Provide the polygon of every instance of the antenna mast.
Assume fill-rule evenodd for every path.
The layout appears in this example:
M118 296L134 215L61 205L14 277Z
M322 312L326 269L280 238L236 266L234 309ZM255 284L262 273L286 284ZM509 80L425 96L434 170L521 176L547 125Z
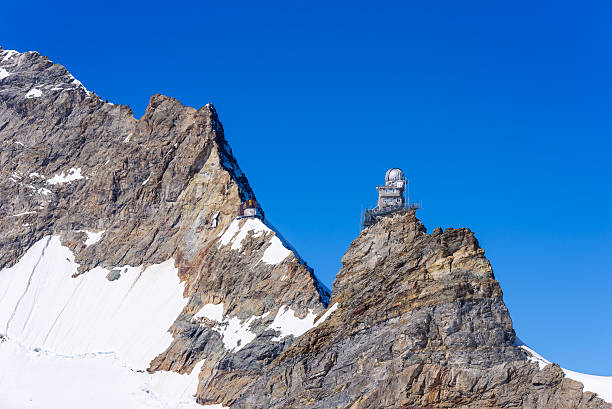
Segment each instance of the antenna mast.
M410 183L408 179L406 181L407 188L406 186L406 194L408 207L410 207Z

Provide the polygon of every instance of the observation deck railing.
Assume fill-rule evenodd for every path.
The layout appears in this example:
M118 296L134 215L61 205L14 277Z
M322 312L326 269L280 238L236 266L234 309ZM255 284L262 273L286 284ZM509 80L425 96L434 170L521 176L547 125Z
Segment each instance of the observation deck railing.
M381 207L383 208L376 207L372 209L365 209L361 217L361 230L374 224L378 221L378 217L385 216L399 211L406 210L416 210L421 208L421 204L414 202L398 205Z

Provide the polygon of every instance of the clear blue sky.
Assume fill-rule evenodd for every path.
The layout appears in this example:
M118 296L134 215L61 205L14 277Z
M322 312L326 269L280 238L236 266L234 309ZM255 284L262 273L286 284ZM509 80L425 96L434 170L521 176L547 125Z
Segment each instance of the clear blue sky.
M381 182L387 167L401 166L411 180L413 198L422 200L424 209L418 213L428 229L465 226L475 231L493 265L519 336L539 353L571 370L612 376L612 220L611 163L612 155L612 13L609 1L491 2L319 2L315 1L231 2L234 7L223 7L221 2L129 2L39 3L26 1L3 3L0 30L0 45L21 51L36 50L67 67L86 87L112 102L129 104L139 118L153 93L163 93L197 108L211 101L217 107L233 150L272 222L295 245L329 287L340 266L340 258L358 232L360 207L376 203L375 185Z

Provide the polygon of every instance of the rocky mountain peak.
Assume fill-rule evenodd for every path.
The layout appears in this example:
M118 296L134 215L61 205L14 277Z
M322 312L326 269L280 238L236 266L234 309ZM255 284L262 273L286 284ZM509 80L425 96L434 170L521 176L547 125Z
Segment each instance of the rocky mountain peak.
M57 374L77 363L103 368L109 381L142 382L123 398L156 407L177 407L184 404L223 404L238 408L395 408L399 407L534 408L611 408L556 366L537 359L517 339L494 272L474 234L468 229L435 229L430 235L411 209L386 216L361 232L344 255L331 295L287 240L271 224L260 205L257 217L237 217L240 204L256 197L228 144L222 124L212 103L195 110L166 95L153 95L143 116L137 120L129 107L105 102L84 87L65 68L34 52L21 53L0 48L0 327L0 366L10 368L11 383L23 379L30 391L57 379L38 368ZM79 375L70 378L70 388L95 391L99 384ZM13 407L25 406L22 397L14 395ZM38 405L48 407L49 394ZM32 370L31 362L44 363Z
M328 317L322 324L302 336L277 358L232 407L237 408L287 408L291 407L334 408L462 407L477 408L517 407L530 408L611 407L588 391L583 394L581 384L565 377L558 366L548 365L542 371L527 352L517 344L512 322L490 264L470 229L437 229L430 235L412 210L396 213L363 230L345 254L333 288Z
M110 308L122 309L126 302L79 294L101 275L97 291L114 294L133 280L132 287L163 278L179 280L154 291L163 298L134 301L160 307L181 288L179 298L160 315L167 320L153 324L157 317L148 317L147 334L159 326L160 349L132 369L167 370L190 374L199 363L201 401L215 401L230 398L264 365L285 349L295 338L315 324L330 295L288 243L266 220L256 218L236 219L241 202L256 197L226 141L222 124L212 103L196 109L182 105L177 99L154 94L142 118L136 120L128 107L106 103L87 90L62 67L37 54L1 50L0 55L1 78L0 83L0 198L0 280L12 296L0 299L0 319L6 338L25 348L50 348L59 353L86 353L87 344L74 345L73 340L84 336L90 318L77 311L91 311L92 317ZM66 263L53 268L57 283L69 291L54 292L46 267L59 261L52 254L65 254ZM36 306L47 293L54 306L40 305L40 312L28 315L29 306ZM120 320L139 319L132 310L123 313ZM63 327L76 328L77 334L62 332ZM63 307L75 304L73 317ZM172 339L162 342L168 329ZM131 362L131 354L119 358ZM24 269L17 279L12 275ZM113 349L110 343L99 347ZM39 260L29 267L28 260Z
M34 51L30 51L21 53L14 50L5 50L0 45L0 80L2 80L2 98L4 102L12 101L18 105L22 104L21 97L27 100L39 98L45 95L55 95L63 91L74 91L90 95L89 91L60 64L55 64L46 57Z
M102 240L112 240L113 230L121 237L126 226L130 226L132 234L152 227L156 209L164 212L166 218L178 218L181 210L175 203L182 202L206 207L209 221L219 211L222 224L228 224L243 199L255 197L248 182L238 166L224 137L223 129L211 103L198 110L183 106L177 99L154 94L143 117L136 121L127 107L104 103L81 86L61 87L76 81L64 68L35 53L1 52L1 66L9 73L0 84L2 110L0 138L5 148L0 159L9 176L7 188L21 187L25 194L13 196L13 203L3 203L0 211L7 215L27 213L18 217L41 221L56 220L55 224L75 226L74 230L108 231ZM125 260L106 260L107 263L141 263L145 261L144 246L165 247L161 253L157 250L148 252L166 257L176 251L178 238L160 237L160 243L136 240L136 250L119 251ZM223 189L222 196L227 203L202 203L202 196L207 188ZM35 223L26 222L35 234L26 236L32 242L41 237ZM207 186L213 173L218 173L220 186ZM42 94L28 99L26 95L34 85ZM1 266L14 258L8 253L0 261ZM16 250L27 248L29 243L19 242ZM93 259L92 264L97 265L102 259Z

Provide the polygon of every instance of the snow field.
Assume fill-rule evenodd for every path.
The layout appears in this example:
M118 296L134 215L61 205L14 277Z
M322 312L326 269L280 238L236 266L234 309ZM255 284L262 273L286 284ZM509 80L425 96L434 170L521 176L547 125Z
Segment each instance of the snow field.
M72 167L66 175L62 170L61 174L56 174L51 178L47 180L47 183L53 185L67 183L75 180L79 180L85 178L81 173L81 169Z
M42 92L41 90L36 88L32 88L26 93L25 98L29 99L32 98L38 98L42 96Z
M122 276L114 281L107 281L108 269L95 268L74 278L78 266L71 251L62 245L58 236L47 236L35 243L13 267L0 270L0 332L6 336L0 339L0 400L3 409L58 409L81 407L93 409L115 407L127 409L163 408L184 409L204 408L194 402L202 360L189 375L160 371L150 374L145 371L152 359L167 348L173 338L167 331L189 300L183 298L184 284L180 282L173 259L146 268L127 266L119 267ZM103 232L98 232L91 240L99 239ZM212 409L221 408L221 405L208 405Z
M315 316L311 311L302 319L298 318L293 310L287 306L282 306L279 310L273 321L270 325L269 328L279 331L280 335L272 339L275 341L279 341L283 338L290 335L297 337L301 335L313 327L314 327L314 320Z
M223 320L224 304L222 303L218 304L207 304L202 307L192 318L206 318L215 321L219 322Z
M274 231L267 226L258 218L248 218L244 219L235 219L220 237L220 246L231 244L231 250L240 250L244 239L248 236L249 232L252 232L254 238L260 237L263 234ZM270 239L270 244L265 250L260 260L265 263L274 265L281 262L293 253L292 251L284 246L281 240L274 234Z
M107 280L108 270L99 267L73 278L78 266L74 261L74 254L66 247L62 246L58 236L48 236L35 243L14 266L0 271L0 332L26 347L50 350L58 354L75 355L97 352L113 352L122 361L133 369L146 369L153 358L165 350L172 340L172 336L167 331L188 301L182 297L184 284L180 282L173 259L146 268L125 266L121 268L121 277L114 281Z
M144 371L135 371L126 366L113 354L89 354L73 356L55 354L49 351L28 349L10 340L0 343L0 400L3 409L54 409L77 408L100 409L114 408L131 409L214 409L222 406L202 406L197 404L193 396L197 391L198 377L203 361L197 364L190 374L180 374L172 372L156 372L151 374Z
M237 351L243 348L256 338L258 335L250 330L251 325L256 321L264 319L269 315L269 311L260 316L252 316L245 320L241 320L237 317L223 318L224 304L206 304L192 317L196 319L204 317L219 323L213 329L221 335L224 346L227 350ZM295 315L295 311L287 306L281 306L273 321L267 328L280 332L280 335L271 340L278 341L287 336L291 336L298 337L310 329L319 325L334 311L338 308L338 304L336 303L327 310L318 321L314 321L315 315L310 311L305 318L299 318Z
M87 247L88 246L95 244L100 241L100 240L105 232L105 230L102 230L98 232L93 232L86 230L78 230L79 232L83 232L85 233L87 237L84 243Z

